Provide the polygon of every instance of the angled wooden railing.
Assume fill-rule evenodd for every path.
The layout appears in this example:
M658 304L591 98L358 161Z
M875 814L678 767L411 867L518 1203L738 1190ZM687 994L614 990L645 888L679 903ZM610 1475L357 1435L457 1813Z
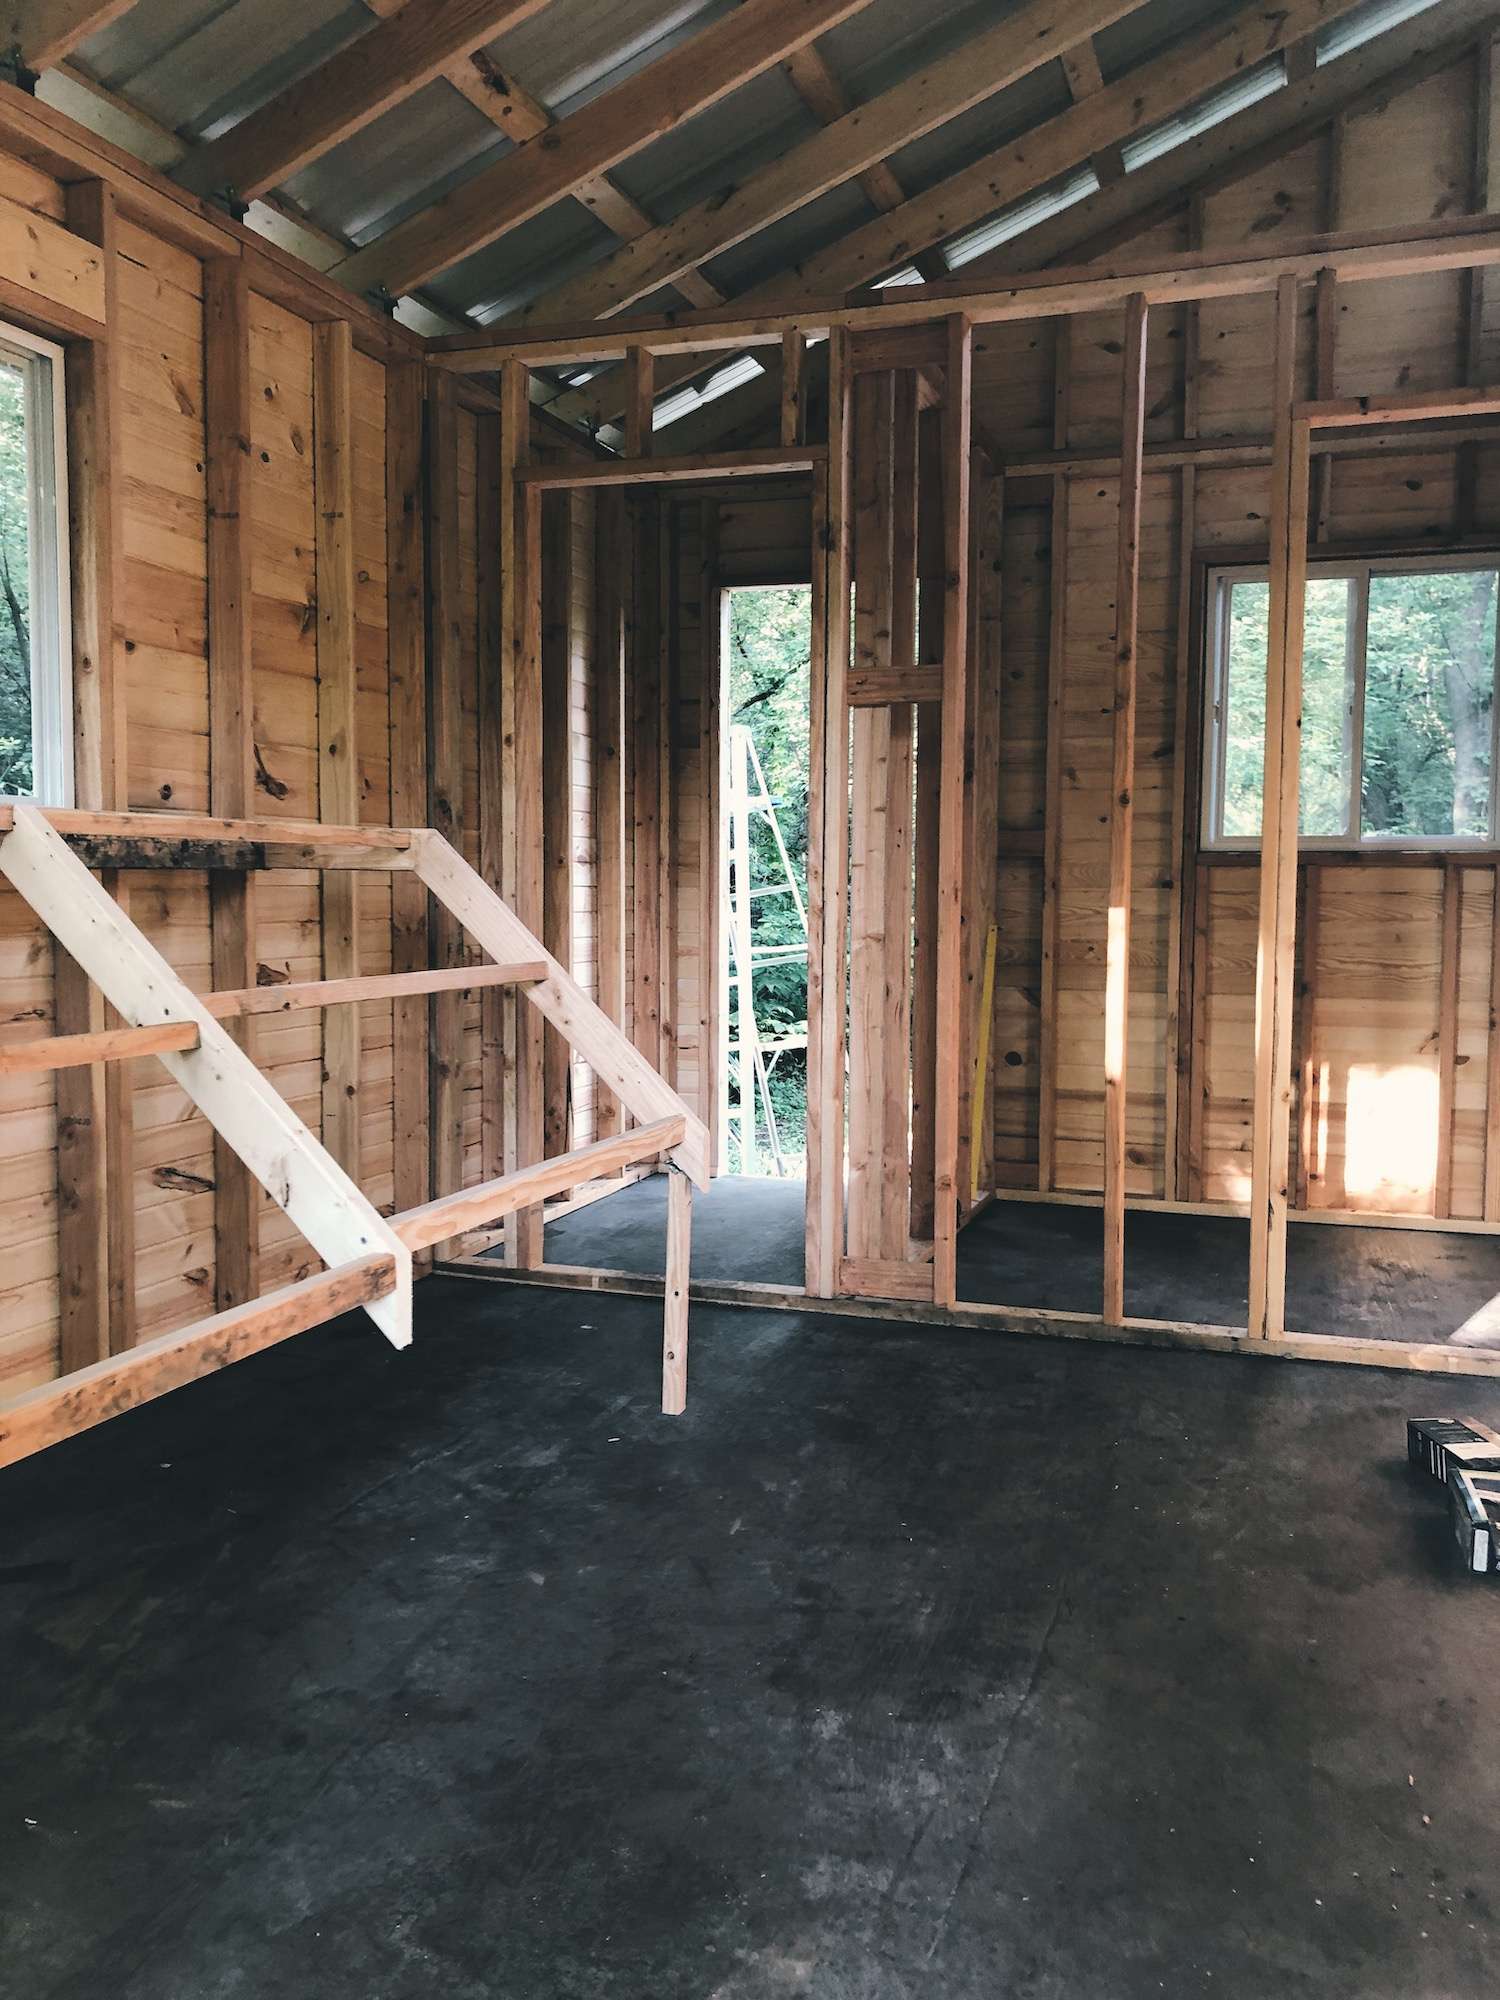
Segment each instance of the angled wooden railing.
M102 815L0 805L0 868L126 1023L97 1033L56 1036L0 1048L0 1074L157 1055L217 1133L301 1231L330 1269L297 1284L128 1350L0 1404L0 1465L359 1305L398 1348L410 1344L412 1253L521 1211L582 1180L665 1155L670 1163L662 1409L676 1415L685 1407L691 1184L708 1185L708 1133L684 1102L447 841L430 829L364 829L199 819L175 815ZM227 1018L496 985L513 985L586 1060L638 1123L626 1132L384 1219L221 1025ZM354 867L412 869L495 963L428 971L292 983L194 995L90 872L90 865L138 868Z

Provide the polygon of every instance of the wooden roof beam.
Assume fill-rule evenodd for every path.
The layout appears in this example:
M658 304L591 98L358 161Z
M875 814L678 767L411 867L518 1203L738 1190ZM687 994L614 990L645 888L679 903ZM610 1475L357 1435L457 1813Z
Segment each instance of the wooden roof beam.
M379 289L402 295L492 242L780 62L818 34L860 11L869 0L743 0L743 4L669 51L650 66L457 187L432 206L418 212L339 267L337 274L353 291ZM404 16L383 25L395 28Z
M1079 104L1102 91L1105 86L1094 43L1091 37L1079 43L1062 57L1063 70L1074 104ZM1091 157L1091 163L1101 184L1107 186L1124 179L1126 169L1121 148L1117 142L1110 142Z
M823 299L871 284L922 250L944 241L1084 163L1103 146L1149 128L1258 61L1350 11L1360 0L1289 0L1270 21L1258 0L1253 2L902 205L845 236L796 267L795 276L777 275L734 299L736 308L754 310L770 303L787 310L803 299ZM612 372L553 406L559 416L599 426L618 415L620 377ZM703 369L684 360L657 371L659 394Z
M445 72L446 80L515 144L521 145L555 126L553 115L516 78L501 70L483 50L475 50ZM655 226L651 218L607 172L580 183L572 195L622 241L632 241L650 232ZM684 273L678 288L697 307L722 304L725 294L700 272Z
M131 9L136 0L9 0L0 9L0 55L18 51L24 67L37 73L60 64L80 44Z
M1080 264L1115 251L1143 230L1179 211L1192 197L1210 194L1307 143L1337 117L1355 117L1450 67L1500 27L1496 0L1438 0L1438 5L1281 91L1133 172L1087 202L1038 224L966 268L966 275L982 281L1041 269L1056 263ZM759 379L709 407L718 419L711 431L689 420L682 433L694 448L710 449L708 439L737 439L757 415L766 421L774 405L774 387Z
M1135 0L1081 0L1061 11L1054 0L1025 0L1022 6L962 45L801 142L739 187L715 190L668 223L532 303L515 322L607 316L627 308L688 269L741 242L885 160L893 152L968 111L1063 52L1081 38L1129 12ZM903 199L888 214L902 216L911 204ZM912 252L931 247L918 242Z
M825 126L836 124L853 109L848 96L815 44L809 44L789 58L785 66L788 77L806 105ZM855 177L874 208L885 213L903 204L907 192L886 159L872 163ZM944 274L937 260L925 252L913 262L925 279L934 279ZM682 279L677 279L678 289L682 289Z
M194 150L178 171L178 179L198 192L229 190L238 201L248 202L281 182L438 77L472 51L538 13L548 0L431 0L427 5L406 4L216 139Z

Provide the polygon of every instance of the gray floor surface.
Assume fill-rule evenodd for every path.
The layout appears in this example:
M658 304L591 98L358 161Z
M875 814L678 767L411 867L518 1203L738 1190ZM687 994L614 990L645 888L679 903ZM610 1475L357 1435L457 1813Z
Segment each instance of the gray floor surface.
M1403 1417L1451 1408L1500 1421L1500 1384L695 1307L689 1414L669 1421L656 1411L661 1315L656 1302L436 1278L420 1287L416 1343L399 1355L359 1318L302 1337L1 1474L0 1645L0 1990L21 2000L1027 2000L1271 2000L1488 2000L1500 1987L1495 1900L1500 1864L1500 1585L1459 1574L1439 1490L1405 1465Z
M1470 1346L1500 1346L1500 1238L1433 1231L1297 1223L1288 1232L1287 1324L1294 1331ZM979 1214L959 1238L959 1298L1031 1309L1099 1312L1102 1287L1101 1223L1098 1208L997 1201ZM1126 1303L1130 1316L1242 1327L1247 1314L1248 1222L1230 1218L1134 1212L1127 1216ZM802 1284L804 1187L800 1181L723 1177L695 1198L692 1269L696 1277ZM651 1273L663 1270L666 1182L658 1175L548 1225L545 1253L550 1261Z

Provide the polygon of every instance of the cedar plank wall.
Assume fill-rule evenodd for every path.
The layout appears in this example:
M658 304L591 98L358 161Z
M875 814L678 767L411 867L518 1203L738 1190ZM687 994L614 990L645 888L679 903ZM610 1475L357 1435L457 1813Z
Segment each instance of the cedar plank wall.
M1048 481L1012 482L1006 495L999 896L1000 951L994 1014L995 1140L999 1183L1024 1188L1047 1183L1040 1157L1043 1091L1055 1090L1051 1186L1097 1192L1101 1179L1103 908L1107 850L1110 656L1118 481L1078 475L1055 524ZM1183 481L1176 469L1146 475L1144 494L1127 1144L1133 1192L1239 1202L1248 1197L1258 870L1205 862L1196 925L1184 922L1183 967L1198 966L1196 1008L1180 1022L1187 1073L1174 1158L1168 1159L1168 989L1175 874L1171 803L1186 766L1175 738ZM1444 891L1442 860L1414 867L1342 866L1325 856L1316 868L1317 941L1307 980L1310 1057L1320 1081L1306 1206L1426 1214L1434 1212ZM1479 59L1467 60L1210 193L1196 207L1205 248L1451 215L1471 205ZM975 417L1009 453L1118 448L1121 323L1104 315L1057 327L978 330L975 365ZM1440 386L1465 380L1467 281L1455 273L1339 290L1333 394ZM1451 1214L1484 1216L1485 1126L1500 1108L1500 1076L1487 1073L1494 870L1460 867ZM1396 541L1440 548L1458 529L1458 452L1430 448L1334 464L1328 552ZM1205 438L1269 434L1271 300L1205 302L1198 314L1198 430ZM1264 560L1269 469L1198 469L1191 545L1201 558ZM1148 440L1183 437L1187 314L1151 313ZM1049 659L1055 603L1063 615L1053 758L1056 895L1046 903ZM1500 541L1500 452L1478 450L1474 530ZM1118 254L1188 249L1193 222L1186 208ZM1044 1071L1044 940L1050 919L1055 947L1055 1070ZM1313 292L1304 288L1299 394L1312 391ZM1182 652L1189 673L1202 674L1201 641Z
M196 257L123 219L119 226L121 565L117 609L127 693L128 805L139 810L208 811L209 743L202 263ZM318 817L317 584L312 325L282 305L253 293L249 309L251 613L257 785L251 811L262 817ZM215 1252L212 1132L157 1062L131 1065L137 1339L184 1324L214 1310ZM9 1393L54 1376L58 1357L55 1082L46 1072L0 1078L0 1256L0 1392ZM356 350L352 378L357 741L362 822L391 824L391 697L387 640L385 366ZM593 495L575 499L570 658L574 731L573 897L581 943L575 953L592 989L593 872L587 666L592 600ZM497 421L459 405L459 662L464 754L460 844L476 863L481 810L477 756L479 425ZM212 986L208 878L199 872L141 872L126 877L133 916L196 990ZM263 980L317 978L324 974L318 876L278 871L257 878L254 954ZM53 943L7 884L0 888L0 1034L50 1032L53 1019ZM378 1001L363 1006L358 1080L362 1186L383 1211L392 1208L394 1142L392 1005ZM257 1023L258 1058L273 1082L315 1132L321 1128L321 1015L311 1011ZM259 1290L264 1291L317 1267L311 1252L268 1199L261 1198ZM387 972L392 964L389 877L360 874L359 970ZM479 1006L464 1004L464 1180L481 1179ZM62 222L63 191L52 179L0 153L0 194ZM586 1079L575 1092L575 1144L591 1136L592 1098Z

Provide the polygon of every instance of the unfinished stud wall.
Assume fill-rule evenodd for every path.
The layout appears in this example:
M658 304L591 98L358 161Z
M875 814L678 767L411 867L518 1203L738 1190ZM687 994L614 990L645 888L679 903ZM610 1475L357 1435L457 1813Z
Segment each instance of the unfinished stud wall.
M293 282L269 296L247 279L237 255L202 252L113 213L108 201L109 375L116 436L112 539L120 778L80 804L275 819L449 825L469 861L486 865L502 803L481 769L480 740L499 708L498 416L479 391L441 395L424 417L421 354L374 324L351 337L318 298L302 313ZM163 1067L146 1059L110 1070L97 1099L90 1070L0 1076L0 1245L8 1272L0 1324L0 1381L12 1392L105 1353L315 1271L318 1261L278 1209L244 1179ZM428 1101L429 1004L424 1000L256 1018L245 1031L267 1076L387 1213L506 1166L499 1061L481 1063L489 1026L478 996L444 996L431 1006L433 1090ZM110 883L152 942L195 990L407 969L474 954L456 934L427 938L427 896L401 877L270 870L251 877L176 870L121 873ZM593 495L569 502L563 625L570 816L563 848L575 960L592 992L593 851L589 667L594 595ZM83 1023L63 1013L89 998L25 905L0 887L4 1029L39 1035ZM0 153L0 200L77 229L81 192ZM592 1137L591 1080L575 1077L571 1144ZM434 630L423 633L423 570L442 588Z
M998 1184L1096 1192L1101 1183L1104 914L1109 810L1109 683L1118 491L1121 326L1118 314L1041 327L981 329L975 340L975 417L1016 469L1006 482L1001 786L998 823L1000 961L994 1011L995 1140ZM1193 590L1206 562L1265 559L1270 453L1247 448L1238 463L1169 461L1144 477L1129 1049L1128 1184L1136 1194L1240 1202L1249 1194L1258 871L1252 858L1199 854L1196 836L1203 654ZM1500 1219L1500 1067L1490 1027L1496 868L1436 854L1384 864L1368 855L1315 854L1302 862L1294 1185L1299 1206ZM1114 254L1167 254L1429 219L1481 206L1479 123L1488 83L1478 58L1463 61L1206 193ZM1402 281L1302 289L1297 392L1342 395L1493 379L1497 367L1481 281L1437 272ZM1500 449L1412 442L1313 471L1315 532L1330 554L1447 548L1460 536L1500 549ZM1259 297L1151 313L1146 438L1268 444L1274 302ZM1043 476L1036 462L1057 449L1075 461Z

